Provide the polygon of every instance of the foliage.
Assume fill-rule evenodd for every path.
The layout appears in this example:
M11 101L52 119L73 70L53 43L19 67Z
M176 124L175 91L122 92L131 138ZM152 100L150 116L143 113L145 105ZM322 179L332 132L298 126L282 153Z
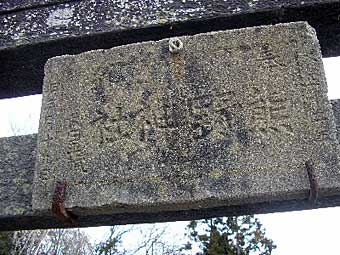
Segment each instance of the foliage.
M211 255L246 255L250 254L263 255L270 255L276 247L271 239L267 238L265 235L265 231L258 219L253 216L242 216L240 217L230 217L207 219L196 221L192 221L188 224L187 228L190 241L183 247L183 250L191 250L194 243L198 244L203 253L198 254Z
M120 227L116 226L112 226L111 228L110 226L110 231L109 235L106 240L103 241L96 244L95 249L95 254L98 255L121 255L126 254L126 250L121 248L121 244L123 235L124 235L132 229L121 229Z

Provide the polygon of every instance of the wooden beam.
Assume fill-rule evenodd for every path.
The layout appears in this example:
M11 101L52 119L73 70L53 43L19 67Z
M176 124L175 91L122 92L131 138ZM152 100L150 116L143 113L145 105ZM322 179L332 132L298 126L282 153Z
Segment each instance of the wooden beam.
M4 0L0 2L0 14L8 14L8 13L21 11L34 8L39 8L58 4L67 3L71 2L76 0Z
M120 1L102 1L95 3L88 1L44 0L34 1L27 0L23 1L5 1L0 4L0 98L7 98L41 93L42 83L44 74L43 69L46 60L54 56L66 54L75 54L93 49L110 48L119 45L149 40L157 40L172 36L238 28L242 27L294 21L308 21L317 31L324 57L336 56L340 55L340 2L336 0L286 0L276 1L260 0L256 1L248 0L213 1L207 0L185 1L170 1L163 0L155 2L150 0L138 1L130 1L124 4Z
M120 213L108 215L99 212L95 215L80 216L73 225L59 223L57 218L52 215L42 215L32 210L31 202L32 194L32 186L35 161L36 135L28 135L23 136L4 138L0 138L0 177L0 231L24 229L53 228L82 227L99 226L106 225L172 221L185 220L222 216L241 215L259 213L264 213L288 211L340 206L340 195L336 194L325 197L321 197L312 207L306 199L294 199L279 201L254 203L238 206L219 207L208 209L189 210L181 211L163 211L148 213ZM335 116L339 140L340 134L340 100L333 100L331 102Z

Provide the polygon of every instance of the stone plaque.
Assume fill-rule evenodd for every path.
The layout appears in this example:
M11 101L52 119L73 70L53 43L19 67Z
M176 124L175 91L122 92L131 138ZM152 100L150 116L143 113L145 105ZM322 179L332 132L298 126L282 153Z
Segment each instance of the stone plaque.
M319 195L337 191L340 186L338 148L333 117L327 98L327 90L318 42L314 31L306 22L266 26L180 37L183 47L175 53L169 51L169 40L141 43L88 52L73 56L63 56L50 59L45 66L45 74L33 203L34 209L47 210L51 208L53 193L57 182L67 182L65 206L78 214L95 213L99 210L110 212L139 212L196 209L226 205L307 197L310 187L306 170L306 161L311 162L320 189Z

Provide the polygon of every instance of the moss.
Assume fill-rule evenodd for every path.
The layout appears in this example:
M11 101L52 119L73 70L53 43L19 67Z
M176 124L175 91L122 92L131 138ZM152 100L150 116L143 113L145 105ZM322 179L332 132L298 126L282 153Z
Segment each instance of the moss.
M19 208L14 208L13 210L15 213L15 215L21 215L25 213L23 212L27 211L25 209L20 207L21 208L17 207Z
M216 180L221 178L223 175L223 171L219 170L214 170L210 172L209 176L214 179Z
M159 186L159 190L157 191L159 191L159 195L161 199L164 199L166 196L166 190L164 186L165 185L160 184Z

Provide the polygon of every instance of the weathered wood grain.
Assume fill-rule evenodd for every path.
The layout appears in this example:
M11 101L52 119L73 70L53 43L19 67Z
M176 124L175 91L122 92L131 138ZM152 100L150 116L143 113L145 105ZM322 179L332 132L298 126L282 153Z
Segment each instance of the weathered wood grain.
M40 215L32 211L31 203L32 191L32 184L35 160L36 135L27 135L27 136L4 138L0 138L0 178L1 182L0 189L0 231L10 230L48 228L71 227L83 227L107 225L135 223L160 222L195 219L219 216L241 215L248 214L299 210L329 207L340 206L340 195L331 195L324 197L320 197L314 205L310 205L307 199L308 194L306 194L306 199L291 200L271 202L251 203L245 205L239 206L219 207L211 209L205 209L181 211L142 213L122 213L111 215L106 215L99 212L95 215L84 216L80 217L74 225L61 224L53 215ZM331 100L338 131L340 131L340 100Z
M56 4L66 3L74 1L78 1L76 0L4 0L0 2L0 14L8 14L8 13L21 11L29 9L36 8L44 7Z
M340 25L339 21L340 5L339 0L260 0L256 1L248 0L212 1L208 0L168 1L164 0L158 1L145 0L141 1L75 1L41 0L36 3L25 1L5 1L2 5L2 15L0 9L0 57L1 61L0 78L0 98L6 98L41 93L43 74L43 67L47 59L56 56L66 54L74 54L94 49L105 48L141 41L156 40L171 36L189 34L259 25L273 24L292 21L307 21L316 29L324 57L340 55Z

